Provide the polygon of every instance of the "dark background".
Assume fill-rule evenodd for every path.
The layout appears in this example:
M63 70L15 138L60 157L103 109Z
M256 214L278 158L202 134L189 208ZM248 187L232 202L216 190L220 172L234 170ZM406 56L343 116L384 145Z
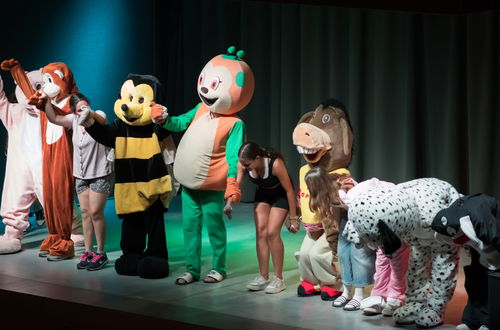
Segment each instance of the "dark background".
M41 2L21 1L2 5L0 16L1 33L0 60L16 57L27 71L37 69L50 62L63 61L71 67L80 90L91 98L94 109L103 109L113 119L113 104L128 73L149 73L158 76L165 86L167 105L173 115L184 113L199 102L196 92L197 77L206 62L232 45L247 52L245 59L254 71L256 82L254 98L241 115L247 126L248 139L281 150L285 156L290 174L296 180L302 160L291 141L293 128L303 113L312 110L322 101L333 96L346 104L354 128L355 152L350 169L358 181L376 177L390 181L399 182L421 177L435 177L448 181L464 194L484 192L500 198L500 152L499 78L500 14L498 1L424 1L404 3L393 1L301 1L232 1L226 0L142 1L109 0L61 1L50 0ZM12 79L8 73L1 72L7 93L13 90ZM5 158L2 154L0 161L0 176L4 174ZM1 128L0 145L4 142L6 131Z

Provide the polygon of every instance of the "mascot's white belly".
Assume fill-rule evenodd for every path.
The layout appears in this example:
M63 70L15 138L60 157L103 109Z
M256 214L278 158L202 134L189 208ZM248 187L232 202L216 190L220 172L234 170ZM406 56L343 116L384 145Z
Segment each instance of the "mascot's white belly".
M195 120L191 124L183 136L179 144L174 164L174 176L182 185L191 189L199 189L205 181L207 177L214 146L218 124L218 118L213 118L209 111Z
M62 137L64 128L62 126L56 125L52 123L49 121L47 126L46 129L46 143L50 145L56 142Z

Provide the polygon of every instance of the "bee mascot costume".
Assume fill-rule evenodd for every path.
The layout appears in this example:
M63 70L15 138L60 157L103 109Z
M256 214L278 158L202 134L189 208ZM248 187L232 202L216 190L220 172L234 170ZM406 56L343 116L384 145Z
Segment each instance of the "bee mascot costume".
M122 220L122 231L120 244L123 254L115 263L116 272L121 275L139 276L145 278L160 278L168 276L169 271L168 258L163 215L166 210L172 188L171 179L161 153L160 141L170 136L170 132L153 123L151 119L151 111L156 101L160 101L160 83L154 76L130 74L121 87L120 98L115 102L114 111L118 118L109 125L101 125L94 117L94 113L89 110L80 116L80 122L97 142L115 149L115 172L116 176L115 191L116 212Z
M173 117L168 115L165 107L154 116L158 122L165 121L163 127L171 131L179 132L186 130L179 144L174 165L174 177L183 185L182 194L183 225L186 254L187 272L177 278L176 284L188 284L200 278L201 264L201 237L202 221L206 224L213 253L213 262L212 269L203 281L212 283L222 281L225 275L226 230L223 218L223 208L224 198L232 198L233 202L239 201L241 193L236 180L238 158L237 154L244 140L245 134L245 125L236 114L249 103L254 91L254 77L250 67L241 59L245 53L240 50L235 54L235 47L229 47L228 54L215 56L204 67L198 78L197 91L201 101L195 108L179 116Z

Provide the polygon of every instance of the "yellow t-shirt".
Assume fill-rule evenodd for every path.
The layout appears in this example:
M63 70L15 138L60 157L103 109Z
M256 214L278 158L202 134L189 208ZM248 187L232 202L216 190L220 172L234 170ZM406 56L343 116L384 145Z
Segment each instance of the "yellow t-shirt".
M308 225L314 226L321 223L321 222L309 208L309 192L307 186L305 182L305 176L311 168L311 167L308 163L300 168L299 175L299 186L300 190L299 194L301 211L302 217L302 222L307 230ZM346 174L350 176L350 172L345 168L340 168L330 172L330 174Z

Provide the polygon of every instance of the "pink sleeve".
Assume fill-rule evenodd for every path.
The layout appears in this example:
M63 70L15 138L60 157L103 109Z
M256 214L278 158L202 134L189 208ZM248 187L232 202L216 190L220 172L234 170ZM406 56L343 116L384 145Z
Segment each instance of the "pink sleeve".
M12 124L11 111L11 105L6 96L5 92L3 88L3 81L0 76L0 119L8 130L11 126Z

